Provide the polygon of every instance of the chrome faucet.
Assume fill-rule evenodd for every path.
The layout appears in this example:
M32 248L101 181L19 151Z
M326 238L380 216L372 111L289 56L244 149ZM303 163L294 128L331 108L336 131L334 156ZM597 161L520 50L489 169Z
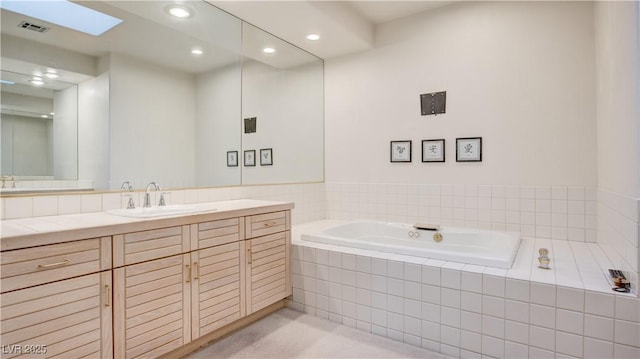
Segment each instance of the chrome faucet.
M121 189L124 190L128 190L129 192L133 192L133 187L129 181L124 181L121 186ZM129 197L127 205L127 209L135 209L135 203L133 199L133 195L131 194L126 195Z
M13 176L3 176L1 177L2 181L2 185L1 188L6 188L6 182L7 180L11 180L12 182L12 187L10 188L16 188L16 182Z
M153 187L155 191L160 191L161 189L159 185L155 182L150 182L147 186L145 191L143 208L146 208L151 207L150 192L151 188ZM160 205L164 205L164 199L162 195L160 201Z

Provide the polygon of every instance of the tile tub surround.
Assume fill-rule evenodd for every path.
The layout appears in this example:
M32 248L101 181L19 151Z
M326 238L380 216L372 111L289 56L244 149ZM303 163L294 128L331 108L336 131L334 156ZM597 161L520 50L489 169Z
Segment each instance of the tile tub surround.
M611 292L602 270L610 265L597 244L525 237L519 253L511 270L506 270L332 246L299 240L300 233L306 228L324 224L318 222L296 226L293 230L292 241L293 299L292 308L346 325L456 357L536 358L541 357L640 358L640 299L631 295L623 295ZM550 248L552 271L537 270L537 249L540 245Z
M386 221L406 223L426 222L459 227L521 232L524 236L586 242L596 242L597 232L597 192L595 188L580 186L537 186L499 185L405 184L373 183L343 183L331 182L326 184L327 208L327 218L348 220L365 218Z

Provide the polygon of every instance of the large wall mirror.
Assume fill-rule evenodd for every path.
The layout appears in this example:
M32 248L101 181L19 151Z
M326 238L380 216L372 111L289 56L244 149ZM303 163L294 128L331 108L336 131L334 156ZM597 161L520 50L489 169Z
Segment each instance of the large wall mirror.
M92 35L30 15L2 4L2 63L2 176L12 176L17 182L17 191L59 190L68 187L97 190L115 190L128 180L139 190L152 180L167 188L180 188L323 181L323 61L234 17L204 1L190 1L76 1L72 3L122 20L101 35ZM248 117L256 118L256 132L246 133L243 120ZM244 162L245 151L255 150L254 167ZM176 17L171 15L174 4L188 16ZM35 8L49 2L37 2L26 2ZM270 149L268 161L260 157L266 149ZM269 46L277 50L269 55L263 49ZM236 152L237 166L228 158ZM2 194L11 193L11 188L4 188Z

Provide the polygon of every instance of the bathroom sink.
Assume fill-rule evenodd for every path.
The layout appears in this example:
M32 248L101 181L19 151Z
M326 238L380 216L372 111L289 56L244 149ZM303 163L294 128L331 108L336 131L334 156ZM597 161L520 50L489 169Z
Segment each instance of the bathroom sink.
M152 218L157 217L170 216L193 213L215 211L215 209L199 206L189 205L169 205L165 206L159 206L143 208L142 207L131 209L118 209L105 211L109 214L126 217L143 218Z

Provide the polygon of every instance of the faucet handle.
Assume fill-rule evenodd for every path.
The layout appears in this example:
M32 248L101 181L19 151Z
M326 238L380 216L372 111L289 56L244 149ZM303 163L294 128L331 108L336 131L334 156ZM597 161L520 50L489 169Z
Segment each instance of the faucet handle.
M166 202L165 197L166 192L162 192L160 196L160 197L159 201L158 206L166 206Z
M133 198L133 196L129 195L128 203L127 205L127 209L135 209L135 204Z

